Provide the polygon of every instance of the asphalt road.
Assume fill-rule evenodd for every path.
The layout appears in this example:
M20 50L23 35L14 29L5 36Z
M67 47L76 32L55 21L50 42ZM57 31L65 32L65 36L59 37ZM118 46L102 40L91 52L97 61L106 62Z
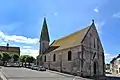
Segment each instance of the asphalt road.
M109 80L120 80L120 75L107 74L106 75L106 79Z
M8 80L86 80L88 79L86 79L78 78L74 79L75 77L76 76L69 75L65 74L67 75L55 73L50 71L37 71L29 69L23 68L18 68L8 67L4 67L3 66L2 71L7 78ZM88 80L91 80L89 78Z

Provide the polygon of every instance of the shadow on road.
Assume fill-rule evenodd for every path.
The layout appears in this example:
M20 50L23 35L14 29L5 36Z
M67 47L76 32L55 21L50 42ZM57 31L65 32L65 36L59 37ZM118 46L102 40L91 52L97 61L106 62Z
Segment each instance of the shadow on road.
M106 80L120 80L120 77L110 76L108 76L107 75Z

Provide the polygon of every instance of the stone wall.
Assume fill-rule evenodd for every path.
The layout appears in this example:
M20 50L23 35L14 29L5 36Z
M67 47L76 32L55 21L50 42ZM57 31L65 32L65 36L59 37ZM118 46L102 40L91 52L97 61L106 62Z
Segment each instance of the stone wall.
M97 63L96 67L97 65L96 72L98 72L94 75L103 75L104 73L103 69L104 69L103 65L104 66L103 60L104 52L100 41L99 36L97 32L95 27L91 27L89 31L84 39L83 44L83 51L84 65L83 63L84 71L84 75L87 75L85 76L89 75L93 76L94 74L94 66L93 66L95 61L96 65ZM89 64L92 64L88 66L87 64L91 63ZM94 57L95 52L96 54Z
M76 46L78 47L75 47L67 49L54 52L46 54L46 59L47 59L45 63L44 61L44 66L51 69L64 72L71 73L69 74L77 73L78 69L80 70L80 68L78 68L80 64L78 57L78 52L81 52L81 46ZM72 60L70 61L68 61L68 51L71 51L72 53ZM56 54L56 61L53 61L53 55ZM50 67L48 66L50 63Z

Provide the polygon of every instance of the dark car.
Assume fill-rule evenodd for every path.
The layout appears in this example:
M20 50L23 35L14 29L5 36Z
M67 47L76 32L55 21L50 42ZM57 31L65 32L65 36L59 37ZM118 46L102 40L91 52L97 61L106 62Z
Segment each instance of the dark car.
M44 66L39 66L41 67L38 67L38 71L46 71L46 68L42 67Z

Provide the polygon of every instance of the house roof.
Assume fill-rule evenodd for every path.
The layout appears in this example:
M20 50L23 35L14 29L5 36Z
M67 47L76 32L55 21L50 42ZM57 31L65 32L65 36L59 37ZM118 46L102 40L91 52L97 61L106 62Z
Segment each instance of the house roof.
M85 28L77 31L69 35L54 41L54 43L50 46L57 46L58 48L54 50L53 51L64 49L71 47L80 45L81 43L81 42L86 34L90 27L91 26L89 26ZM58 46L59 46L60 47L58 47Z
M111 63L112 63L119 58L120 58L120 54L118 54L118 56L113 58L110 62Z
M0 51L3 52L14 52L20 54L20 47L12 47L8 46L10 47L6 46L0 46Z

